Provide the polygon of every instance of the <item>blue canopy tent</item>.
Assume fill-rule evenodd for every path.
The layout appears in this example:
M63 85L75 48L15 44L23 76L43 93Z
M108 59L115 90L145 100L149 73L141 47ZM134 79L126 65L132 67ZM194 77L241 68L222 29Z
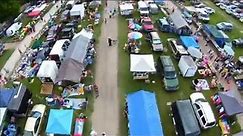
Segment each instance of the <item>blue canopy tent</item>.
M210 36L212 36L215 41L219 46L219 47L223 48L225 43L225 42L229 41L229 37L222 31L217 29L216 26L207 24L203 25L203 30L207 32Z
M0 107L8 107L8 105L10 102L10 101L14 95L16 91L17 90L13 88L9 89L11 88L0 88Z
M69 135L71 134L71 128L73 116L73 110L65 110L51 109L50 112L46 129L46 133L50 134L54 134Z
M155 94L153 93L142 90L139 91L131 94L130 93L127 97L128 110L129 116L128 114L130 136L163 136L163 132L161 123L160 116L156 102Z
M193 47L199 49L199 46L195 39L195 37L191 36L180 36L180 38L184 47L187 49L187 48L192 46Z

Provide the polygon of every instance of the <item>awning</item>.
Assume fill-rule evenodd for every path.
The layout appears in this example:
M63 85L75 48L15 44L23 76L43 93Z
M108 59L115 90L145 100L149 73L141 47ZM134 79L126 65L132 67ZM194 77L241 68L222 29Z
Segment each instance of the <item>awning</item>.
M54 83L58 72L58 68L55 61L51 60L46 60L44 61L43 61L41 65L37 74L37 77L44 78L50 78Z
M226 92L219 92L218 94L222 101L222 104L225 110L226 114L230 116L233 115L241 113L243 113L243 105L240 103L239 102L235 97L230 94L230 91Z
M130 57L130 71L133 72L156 72L156 68L155 70L153 55L152 54L146 55L139 55L131 54Z

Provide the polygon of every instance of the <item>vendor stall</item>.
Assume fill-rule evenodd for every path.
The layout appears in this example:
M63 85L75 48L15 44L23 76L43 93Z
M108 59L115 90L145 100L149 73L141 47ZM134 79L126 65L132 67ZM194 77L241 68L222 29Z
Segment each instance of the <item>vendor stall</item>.
M55 60L58 64L64 57L64 50L66 50L65 46L64 48L65 44L67 44L67 47L70 42L70 40L68 39L60 39L62 40L57 40L53 46L52 50L50 51L49 56L51 60Z
M74 5L70 11L70 16L77 16L81 18L82 20L85 15L85 11L84 4L76 4L78 5Z
M133 74L133 79L148 79L149 77L149 73L155 73L156 71L154 64L154 62L153 55L151 54L145 55L141 55L131 54L130 57L130 70Z
M180 60L178 65L181 73L183 77L193 77L195 74L197 70L197 66L193 60L192 57L188 56L181 56Z
M47 60L43 61L37 74L37 78L38 76L41 80L42 82L41 88L41 92L39 93L44 94L52 94L52 92L55 81L58 71L58 68L55 61L50 60Z

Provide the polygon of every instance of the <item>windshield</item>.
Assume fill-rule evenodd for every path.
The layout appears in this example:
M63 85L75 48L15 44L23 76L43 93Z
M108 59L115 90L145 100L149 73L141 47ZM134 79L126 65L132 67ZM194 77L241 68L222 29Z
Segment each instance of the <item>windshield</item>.
M151 25L153 24L149 21L144 21L144 24L147 25Z
M22 136L33 136L33 133L30 131L24 131L24 135Z
M161 44L161 43L160 39L153 39L153 44Z
M148 11L148 8L144 7L145 8L140 8L140 11Z
M166 72L165 73L165 77L168 78L176 78L176 74L175 71L168 71Z
M41 113L37 111L35 111L31 113L31 117L37 118L41 116Z

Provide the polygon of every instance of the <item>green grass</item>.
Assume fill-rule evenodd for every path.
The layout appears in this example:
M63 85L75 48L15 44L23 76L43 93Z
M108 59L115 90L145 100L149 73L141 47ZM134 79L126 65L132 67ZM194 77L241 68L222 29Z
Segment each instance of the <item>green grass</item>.
M1 70L4 66L6 62L14 51L14 49L7 49L9 50L5 50L2 55L1 57L0 55L0 68Z
M128 31L127 27L128 23L124 17L119 16L118 26L119 30L119 69L118 73L119 79L119 91L121 95L120 124L120 135L122 136L128 134L127 121L122 114L124 107L124 102L127 94L134 92L141 89L155 92L157 100L158 107L160 112L160 116L162 121L163 130L165 135L171 136L175 135L175 130L172 121L171 117L169 116L170 112L170 107L166 105L167 102L171 102L175 101L179 99L188 99L190 94L194 92L193 90L191 81L197 77L191 78L185 78L179 75L180 90L173 92L166 92L160 76L157 74L150 76L150 79L155 81L155 84L149 83L151 84L147 84L142 80L133 80L132 75L129 71L129 54L122 49L124 45L127 40L127 35ZM160 36L164 44L164 47L168 49L168 52L158 53L154 53L151 50L148 43L142 38L142 43L141 52L144 53L153 53L153 54L155 62L160 55L171 55L172 54L166 42L166 39L172 37L178 37L177 35L159 32ZM210 129L202 131L202 136L216 135L220 135L220 128L216 126ZM209 97L215 93L215 90L211 90L207 91L203 91L204 94L210 102ZM240 131L239 125L237 124L232 127L232 133ZM173 61L177 71L179 71L177 65L178 63L174 58ZM154 19L162 15L157 15L152 17ZM215 107L212 105L212 107L215 112ZM135 13L134 17L137 17L137 13ZM215 114L216 119L218 114Z
M232 23L234 26L232 31L230 32L226 32L226 33L230 38L231 40L237 38L242 37L243 35L243 23L242 23L238 20L232 16L227 14L225 11L226 10L223 10L218 7L212 2L208 0L206 1L204 1L204 3L216 10L215 14L211 15L210 18L210 22L208 23L213 24L214 24L214 25L220 22L224 21ZM243 48L238 47L236 48L235 49L235 55L238 59L238 56L243 55L242 52L243 52Z

